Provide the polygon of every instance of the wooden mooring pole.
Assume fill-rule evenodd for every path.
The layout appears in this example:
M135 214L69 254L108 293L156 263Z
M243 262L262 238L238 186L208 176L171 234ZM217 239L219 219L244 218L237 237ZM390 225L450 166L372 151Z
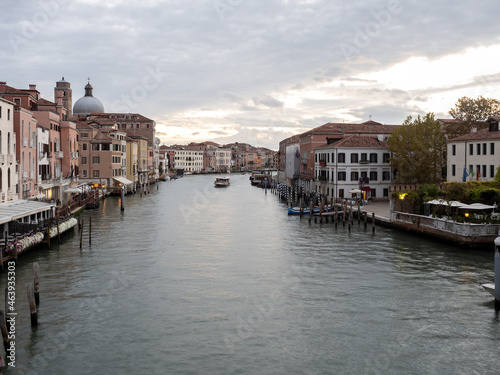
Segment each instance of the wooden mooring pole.
M92 237L91 233L92 227L92 218L93 217L89 216L89 245L91 245L91 241Z
M37 326L38 322L37 321L37 310L35 301L33 284L29 283L27 287L27 292L28 300L30 308L31 324L31 326Z
M33 266L34 290L34 295L36 306L39 306L40 301L39 294L39 287L40 281L39 283L40 275L40 271L38 262L33 262Z
M82 249L83 232L84 230L84 222L82 218L81 222L81 226L80 239L80 249Z
M56 221L57 231L58 242L61 243L60 235L59 224L59 213L56 217Z
M372 213L372 231L374 234L375 230L375 213Z

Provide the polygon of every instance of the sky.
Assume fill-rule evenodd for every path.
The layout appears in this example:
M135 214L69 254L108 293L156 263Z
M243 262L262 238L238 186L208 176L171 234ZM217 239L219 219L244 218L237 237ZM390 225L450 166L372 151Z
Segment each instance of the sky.
M156 121L158 138L166 145L212 140L218 143L242 142L277 150L281 140L329 122L362 122L371 120L386 124L401 124L406 118L433 112L437 118L451 118L448 112L462 96L500 98L500 3L496 0L437 0L433 1L393 0L350 1L330 0L73 0L3 0L0 15L0 80L21 90L35 83L43 98L53 101L55 82L63 78L72 84L73 102L84 95L84 87L90 78L94 94L103 104L106 112L124 112L139 113Z

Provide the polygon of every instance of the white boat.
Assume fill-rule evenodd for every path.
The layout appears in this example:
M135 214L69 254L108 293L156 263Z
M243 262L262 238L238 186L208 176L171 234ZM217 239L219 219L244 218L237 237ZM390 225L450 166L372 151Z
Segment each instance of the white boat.
M493 283L484 283L480 284L483 288L495 297L495 284Z
M217 177L214 183L214 186L217 187L226 187L230 185L230 178L228 177Z

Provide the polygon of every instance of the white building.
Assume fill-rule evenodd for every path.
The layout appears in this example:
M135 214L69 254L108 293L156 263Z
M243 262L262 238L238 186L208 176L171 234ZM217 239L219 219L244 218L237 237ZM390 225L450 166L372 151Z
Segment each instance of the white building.
M389 190L392 180L392 169L389 161L390 155L389 148L386 142L386 136L380 136L376 137L352 135L335 141L328 145L316 148L314 158L316 192L326 195L331 199L358 197L357 193L350 193L351 190L358 189L363 190L363 199L374 198L389 198Z
M215 166L215 170L218 172L227 172L231 170L232 149L228 148L216 148L215 153L215 159L216 163Z
M202 171L203 167L203 151L193 150L178 149L174 149L175 156L174 159L174 167L177 169L182 169L186 172L196 172L198 173Z
M497 169L500 165L500 136L499 125L500 117L493 117L488 120L489 124L489 128L470 133L447 141L447 181L464 181L473 180L486 181L493 180Z
M0 202L10 201L18 199L19 195L18 175L17 171L16 148L14 128L14 103L13 103L0 97Z

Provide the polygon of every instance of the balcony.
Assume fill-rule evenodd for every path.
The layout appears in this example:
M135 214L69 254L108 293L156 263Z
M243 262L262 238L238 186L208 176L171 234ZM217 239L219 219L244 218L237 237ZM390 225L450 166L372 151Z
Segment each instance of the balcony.
M307 164L307 159L306 158L302 158L301 160L301 164Z
M58 159L63 159L64 157L64 152L62 151L59 151L55 152L55 158Z
M0 192L0 202L4 202L6 200L6 196L5 192Z
M11 155L7 155L8 162L9 164L13 164L14 160L14 156L10 154Z
M371 162L368 160L361 160L360 159L359 164L368 164Z
M26 181L28 176L28 173L27 172L23 172L22 177L23 175L23 181Z
M30 171L30 175L29 173L30 179L34 179L34 171Z
M5 154L1 154L0 157L0 163L3 164L5 163Z
M326 160L320 160L319 162L319 166L322 167L326 167Z
M9 189L7 195L7 200L12 201L10 200L14 200L15 196L15 194L12 189Z
M47 153L40 151L39 154L39 160L40 160L44 159L47 155Z
M323 182L327 182L327 177L324 175L319 175L318 177L318 181Z
M23 147L27 147L28 142L27 139L28 138L23 138Z

